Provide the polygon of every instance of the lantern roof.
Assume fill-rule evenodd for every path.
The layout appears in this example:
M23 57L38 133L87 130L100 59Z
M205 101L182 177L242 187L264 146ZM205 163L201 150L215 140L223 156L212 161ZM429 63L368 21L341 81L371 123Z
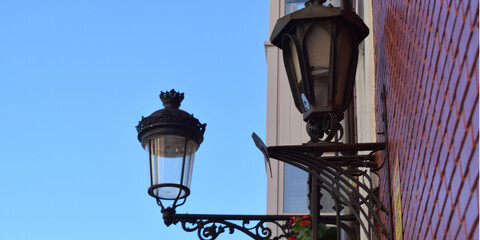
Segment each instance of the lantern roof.
M136 127L138 134L138 140L145 146L145 140L161 135L173 135L187 137L195 141L200 145L203 141L203 136L206 128L206 124L203 124L191 114L179 109L180 104L184 97L184 93L175 92L173 89L169 92L161 92L160 97L165 108L156 111L147 117L143 117Z
M278 47L282 49L282 34L290 32L295 29L296 25L303 22L319 20L326 20L330 18L338 18L342 19L352 25L358 30L360 41L364 39L369 34L369 30L362 20L355 12L348 10L343 10L339 8L329 7L325 7L316 3L299 10L278 19L276 24L272 32L270 39L271 43Z

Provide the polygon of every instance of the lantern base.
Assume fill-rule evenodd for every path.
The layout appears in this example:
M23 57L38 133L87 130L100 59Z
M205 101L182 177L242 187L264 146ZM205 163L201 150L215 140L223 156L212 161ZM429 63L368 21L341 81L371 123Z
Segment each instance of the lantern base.
M148 194L158 200L178 200L183 199L189 196L190 192L189 188L183 185L177 184L169 183L167 184L156 184L151 186L148 190Z
M343 128L339 120L342 120L334 113L328 113L319 115L311 116L306 121L306 128L307 132L311 138L311 142L315 143L318 142L338 142L343 136Z

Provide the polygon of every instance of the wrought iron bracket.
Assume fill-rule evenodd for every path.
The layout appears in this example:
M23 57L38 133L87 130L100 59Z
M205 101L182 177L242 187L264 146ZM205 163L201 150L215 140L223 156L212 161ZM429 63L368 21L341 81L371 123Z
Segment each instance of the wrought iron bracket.
M270 239L275 240L286 239L293 235L288 224L291 217L299 215L220 215L198 214L176 214L174 209L170 208L162 210L164 221L167 226L174 224L180 223L183 229L188 232L196 232L200 240L215 240L221 234L227 232L232 235L237 230L256 240L261 240ZM319 222L326 224L336 224L336 216L322 216ZM355 217L352 215L341 216L341 221L355 221ZM277 227L282 232L276 236L272 236L272 227Z
M338 233L342 227L341 208L353 215L356 221L358 228L354 235L358 236L358 232L362 231L372 239L382 239L381 234L388 239L392 239L390 223L385 225L380 214L385 214L389 219L391 215L391 208L380 200L378 194L378 186L373 176L379 177L378 171L385 167L388 172L388 165L385 158L379 165L374 156L376 152L385 150L387 146L386 142L349 144L335 143L327 143L266 147L257 135L253 133L254 142L264 155L267 167L270 165L270 157L296 167L308 173L315 179L317 185L328 192L334 200L337 211L337 220L335 225L339 226ZM318 215L317 208L310 208L312 217ZM369 154L358 155L358 151L365 151ZM324 153L334 153L331 157ZM316 226L314 221L312 227Z

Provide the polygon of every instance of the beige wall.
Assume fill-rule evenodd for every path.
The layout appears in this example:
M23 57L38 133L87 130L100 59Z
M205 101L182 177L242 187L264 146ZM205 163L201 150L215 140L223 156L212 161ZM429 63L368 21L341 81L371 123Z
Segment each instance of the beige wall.
M296 108L294 104L283 63L283 59L281 50L269 42L265 42L267 65L267 135L266 144L269 146L299 144L306 141L308 136L304 130L305 126L301 115ZM272 164L273 178L269 178L267 182L267 214L283 214L283 165L272 158ZM269 32L270 34L278 18L284 15L284 0L270 0L270 13Z

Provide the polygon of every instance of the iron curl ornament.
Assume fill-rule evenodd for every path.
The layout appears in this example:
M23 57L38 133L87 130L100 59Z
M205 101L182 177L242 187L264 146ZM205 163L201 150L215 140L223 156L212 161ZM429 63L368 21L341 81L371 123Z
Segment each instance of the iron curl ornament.
M270 239L275 240L286 239L292 235L288 222L292 216L284 215L219 215L197 214L176 214L174 209L170 208L162 210L164 221L167 226L180 223L183 229L188 232L197 232L198 238L201 240L215 240L220 234L228 232L230 234L234 234L236 229L241 232L256 240ZM273 232L270 226L274 226L281 230L281 234L277 236L273 236Z

